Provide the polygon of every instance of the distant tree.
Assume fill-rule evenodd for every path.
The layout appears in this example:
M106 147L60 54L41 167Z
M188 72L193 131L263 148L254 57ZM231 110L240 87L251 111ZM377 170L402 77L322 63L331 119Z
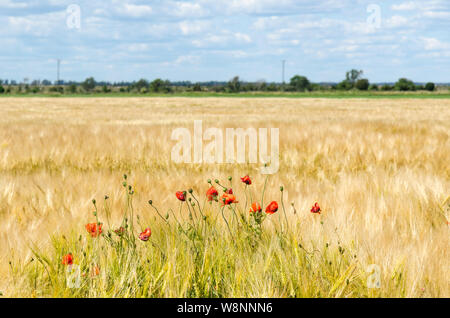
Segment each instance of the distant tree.
M61 93L61 94L64 93L64 90L62 86L51 86L49 89L50 92Z
M86 79L81 85L84 90L88 92L92 91L95 88L96 84L95 79L92 77L88 77L90 78L86 78Z
M336 89L339 90L349 90L353 88L353 84L351 83L347 80L344 80L342 81L336 85Z
M166 80L165 82L164 80L157 78L159 79L156 79L150 83L150 91L153 92L166 93L171 92L170 82Z
M369 86L369 90L378 91L379 88L378 85L374 84L372 84Z
M384 84L383 86L382 84L381 90L384 91L390 91L394 88L392 86L388 84Z
M50 81L46 79L45 79L41 81L42 85L47 86L51 85L51 81Z
M0 94L3 94L5 91L4 87L0 84Z
M425 88L425 90L432 91L436 90L435 89L435 84L431 82L427 82L429 83L426 83Z
M305 91L311 89L311 85L309 81L305 76L296 75L290 79L290 85L294 91Z
M396 90L403 91L412 91L416 90L416 86L415 85L412 81L405 78L401 78L395 83L394 87Z
M140 79L138 82L134 83L133 87L137 89L139 91L140 91L144 88L148 89L149 85L148 81L144 79Z
M357 81L358 80L359 80L363 73L363 72L364 71L360 70L353 69L347 72L346 73L346 81L347 81L354 86Z
M240 92L241 88L241 83L238 76L235 76L228 82L227 87L228 91L233 93L237 93Z
M197 84L194 84L193 89L193 91L198 92L202 91L201 85L199 83L195 83Z
M67 88L68 92L72 94L76 93L77 92L77 88L76 84L70 84Z
M360 79L355 83L355 87L359 90L368 90L369 86L370 85L368 80L366 79Z

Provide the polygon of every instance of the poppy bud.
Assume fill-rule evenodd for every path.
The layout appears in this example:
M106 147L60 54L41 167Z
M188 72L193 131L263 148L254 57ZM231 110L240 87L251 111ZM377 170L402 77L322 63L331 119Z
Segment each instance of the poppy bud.
M232 176L229 176L228 179L230 181L232 181Z
M123 177L126 181L127 178L127 175L125 174L124 173Z
M94 199L93 198L92 202L95 206L96 203L96 200Z
M283 186L280 186L280 191L283 192L284 188Z
M152 204L152 200L149 200L148 202L151 206Z
M211 184L211 180L209 179L208 178L207 183Z
M109 197L110 196L106 195L104 197L105 200L109 199Z
M219 183L219 180L217 179L215 179L215 183Z

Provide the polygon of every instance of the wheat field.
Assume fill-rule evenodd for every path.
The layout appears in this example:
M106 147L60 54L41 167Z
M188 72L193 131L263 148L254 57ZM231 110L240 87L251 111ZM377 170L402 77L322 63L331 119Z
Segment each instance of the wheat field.
M450 99L305 99L261 98L1 98L0 104L0 291L3 297L450 297L449 219L450 215ZM280 169L269 177L264 191L263 222L257 226L248 211L251 200L260 200L267 177L259 174L259 164L184 164L171 162L171 133L177 126L192 129L194 120L202 119L204 127L280 128ZM207 203L208 178L220 190L213 180L232 188L239 203L223 207L217 202ZM80 269L79 287L68 286L68 277L73 274L61 260L69 252ZM103 226L103 235L92 237L86 232L85 225L97 221L94 210ZM175 196L175 192L191 189L198 200L180 202ZM266 217L264 208L271 201L279 202L279 211ZM125 217L128 223L126 239L114 233ZM137 236L148 226L152 232L149 242L139 240ZM247 187L239 179L248 173L253 183ZM379 289L367 284L379 273ZM309 212L316 201L321 207L321 214Z

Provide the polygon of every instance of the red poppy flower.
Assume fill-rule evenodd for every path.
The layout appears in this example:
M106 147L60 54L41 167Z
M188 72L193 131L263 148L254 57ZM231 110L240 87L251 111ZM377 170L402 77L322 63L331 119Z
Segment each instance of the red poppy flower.
M62 259L62 265L72 265L73 263L73 257L71 253L64 255Z
M233 194L233 192L232 188L230 188L226 190L225 193L229 194Z
M179 199L177 200L184 201L186 200L186 191L177 191L176 193L176 197Z
M278 208L278 203L276 201L272 201L266 208L265 212L269 214L275 214L273 213L277 212Z
M92 237L96 237L102 233L102 224L92 223L86 224L86 229L91 236Z
M140 233L139 238L140 240L144 241L148 241L151 235L151 231L150 228L146 228L144 232Z
M321 209L317 202L312 206L311 211L311 213L315 213L320 214L321 210Z
M250 177L247 175L243 177L241 177L241 181L246 184L248 185L252 185L250 184L252 183Z
M250 209L250 213L256 213L256 212L260 213L262 210L262 209L259 203L254 202L254 204L253 202Z
M232 194L224 193L221 198L223 205L228 205L232 203L238 203L238 201L236 201L236 197Z
M217 200L218 192L213 186L207 190L206 194L208 201Z

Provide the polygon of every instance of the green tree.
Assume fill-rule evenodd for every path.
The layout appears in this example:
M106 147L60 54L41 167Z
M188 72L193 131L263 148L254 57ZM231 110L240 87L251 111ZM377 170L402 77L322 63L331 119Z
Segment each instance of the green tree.
M366 79L360 79L355 83L355 87L359 90L368 90L369 86L370 85L368 80Z
M228 83L227 86L228 91L233 93L237 93L240 92L241 88L241 84L240 80L238 76L234 76Z
M95 79L92 77L88 77L90 78L86 78L86 79L81 85L84 90L88 92L92 91L95 88L96 84Z
M425 90L432 91L436 90L435 89L435 84L431 82L427 82L429 83L426 83L425 88Z
M72 94L75 94L77 92L77 88L76 84L70 84L67 88L68 92Z
M143 88L147 89L149 88L149 84L147 80L143 79L140 79L138 82L134 83L133 87L137 89L140 92Z
M395 83L394 87L396 90L403 91L414 91L416 90L416 86L415 85L412 81L405 78L401 78Z
M358 80L360 79L363 73L363 71L361 70L352 69L352 70L346 72L346 81L353 85L351 86L353 87L357 81Z
M4 93L5 91L4 87L0 84L0 94Z
M344 80L342 81L336 85L336 89L341 90L349 90L353 88L352 82L351 84L348 80Z
M168 80L164 81L164 80L157 78L159 79L156 79L150 83L150 90L151 92L162 93L166 93L171 92L170 82Z
M290 79L290 85L294 91L303 91L310 90L311 88L311 84L307 78L308 77L297 75L296 75Z
M193 91L198 92L202 91L202 89L199 83L195 83L197 84L194 84L193 89Z

